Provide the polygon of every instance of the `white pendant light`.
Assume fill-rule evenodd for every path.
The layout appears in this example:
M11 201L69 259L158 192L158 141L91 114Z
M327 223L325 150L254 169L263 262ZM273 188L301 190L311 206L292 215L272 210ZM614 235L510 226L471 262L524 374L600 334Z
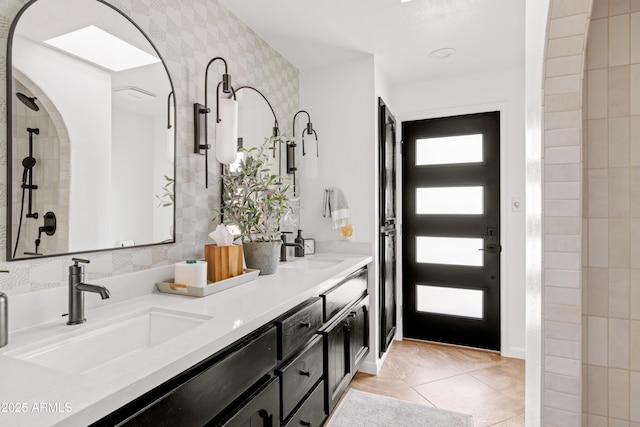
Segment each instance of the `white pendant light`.
M238 105L237 101L231 98L223 98L219 100L219 116L220 120L216 125L216 139L215 143L216 159L223 164L231 164L236 160L237 154L238 117Z

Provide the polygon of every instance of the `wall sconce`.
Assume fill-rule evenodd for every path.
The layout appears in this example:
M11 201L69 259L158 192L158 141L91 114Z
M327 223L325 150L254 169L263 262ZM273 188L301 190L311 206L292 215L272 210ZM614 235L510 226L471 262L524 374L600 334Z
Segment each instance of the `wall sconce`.
M207 114L211 111L208 105L208 75L211 64L217 60L221 60L224 65L224 72L216 87L216 159L223 164L229 164L234 162L236 158L238 109L234 91L231 85L231 77L228 73L227 62L223 57L215 57L208 62L205 72L204 104L194 103L194 153L205 155L205 188L208 188L208 152L211 146L208 142L208 129ZM223 93L234 95L230 98L220 98L220 89L221 85Z
M292 127L293 133L293 140L287 143L287 173L293 173L297 170L295 156L295 150L296 146L295 139L295 129L296 119L298 114L302 113L306 114L308 119L306 127L302 134L302 139L304 142L304 135L305 131L309 136L315 133L313 129L312 123L308 112L304 110L300 110L294 115Z
M318 137L314 128L313 130L313 134L315 137L316 149L314 154L313 152L307 153L305 147L305 141L304 137L305 133L303 132L302 136L302 140L303 172L305 176L309 178L313 178L317 177L318 173L318 160L319 154Z

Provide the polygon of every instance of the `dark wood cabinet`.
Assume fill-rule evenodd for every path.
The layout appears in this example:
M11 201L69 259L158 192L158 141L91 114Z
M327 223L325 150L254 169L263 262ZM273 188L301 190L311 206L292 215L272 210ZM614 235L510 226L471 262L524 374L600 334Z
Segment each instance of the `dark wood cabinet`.
M230 427L321 426L342 395L351 379L369 351L369 298L367 294L367 267L349 275L320 296L311 298L227 347L96 422L92 426L221 426Z
M331 302L330 307L341 305L342 309L321 332L324 342L325 396L325 408L328 414L332 411L369 351L369 298L364 287L364 292L360 291L363 282L366 286L367 270L363 269L347 278L346 281L331 290L324 299ZM345 300L345 295L351 295L351 300ZM343 301L339 304L334 303L338 300ZM339 287L345 285L345 290ZM340 298L334 297L340 294Z
M233 412L226 420L219 423L212 423L207 426L242 427L274 427L279 425L280 413L280 400L279 381L277 377L273 377L244 401L240 405L238 410Z

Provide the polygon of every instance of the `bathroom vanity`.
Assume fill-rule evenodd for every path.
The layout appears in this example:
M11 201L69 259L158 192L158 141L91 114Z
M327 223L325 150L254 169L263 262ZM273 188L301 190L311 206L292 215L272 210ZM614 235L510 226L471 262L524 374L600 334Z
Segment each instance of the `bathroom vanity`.
M203 298L168 295L155 291L131 298L118 299L118 293L130 292L129 284L110 285L115 304L87 310L85 325L68 326L62 318L10 333L9 345L0 351L0 363L7 368L0 391L0 400L26 404L27 411L0 413L0 424L39 425L233 425L320 425L333 408L369 350L369 320L366 265L372 261L370 255L318 254L281 265L276 273ZM115 354L103 359L102 352L85 347L99 347L99 342L110 340L104 330L126 331L109 346L119 348L133 333L134 323L144 318L153 327L155 321L166 332L175 328L173 335L121 355ZM64 348L78 348L77 363L57 363L56 357L67 359ZM33 403L56 403L58 410L45 413L33 411ZM143 287L152 290L147 282ZM170 275L172 270L162 267Z

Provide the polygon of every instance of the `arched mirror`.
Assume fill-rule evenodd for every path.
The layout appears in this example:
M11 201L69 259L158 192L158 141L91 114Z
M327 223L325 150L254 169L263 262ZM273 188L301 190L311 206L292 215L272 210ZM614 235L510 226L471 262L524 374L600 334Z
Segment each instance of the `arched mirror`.
M8 174L7 259L12 260L173 242L175 209L173 202L175 139L175 99L172 82L162 58L149 39L135 23L111 5L100 0L32 0L22 8L10 29L7 60Z

